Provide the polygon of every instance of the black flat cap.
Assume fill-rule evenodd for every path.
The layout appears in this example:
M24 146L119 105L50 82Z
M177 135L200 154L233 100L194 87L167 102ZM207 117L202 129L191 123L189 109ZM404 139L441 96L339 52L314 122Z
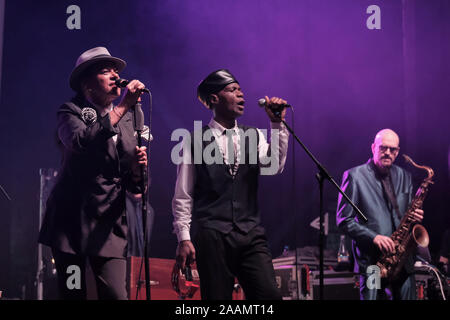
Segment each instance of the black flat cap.
M208 108L210 108L208 98L210 94L213 94L218 92L228 85L232 83L239 83L235 78L228 70L224 69L220 69L210 74L198 85L197 92L197 96L200 101Z

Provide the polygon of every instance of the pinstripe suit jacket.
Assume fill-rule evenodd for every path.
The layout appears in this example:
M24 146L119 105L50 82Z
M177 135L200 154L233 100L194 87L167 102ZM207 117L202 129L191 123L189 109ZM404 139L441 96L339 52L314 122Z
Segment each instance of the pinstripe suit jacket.
M44 221L40 231L39 242L64 252L75 254L80 254L109 257L126 257L127 235L127 222L125 210L125 204L126 190L135 193L139 193L139 189L132 181L131 162L135 153L136 140L134 136L134 131L131 111L124 115L116 126L111 126L109 115L102 117L97 109L97 120L93 123L83 120L82 111L86 107L96 109L90 103L79 97L75 97L72 101L62 105L57 113L58 125L58 137L62 147L62 167L60 168L57 181L48 199ZM117 144L111 138L117 134Z

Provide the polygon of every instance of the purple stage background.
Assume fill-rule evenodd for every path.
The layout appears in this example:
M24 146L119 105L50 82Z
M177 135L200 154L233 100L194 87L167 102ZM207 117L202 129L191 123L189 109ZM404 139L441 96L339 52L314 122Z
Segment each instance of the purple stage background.
M449 117L450 85L450 2L446 0L369 0L330 0L262 1L258 0L132 1L6 1L0 128L0 144L3 150L0 159L0 182L14 199L10 203L0 196L0 287L11 295L35 299L34 279L36 270L39 203L39 168L59 168L59 153L55 145L56 109L73 95L68 85L68 77L79 54L93 46L106 46L112 54L127 60L128 66L120 76L128 79L137 78L144 82L153 93L152 131L155 139L151 146L151 175L150 202L156 213L151 249L151 257L175 258L176 238L172 231L171 202L177 171L170 158L171 149L177 142L170 141L171 133L178 128L193 130L193 120L209 121L211 114L196 100L196 85L212 70L227 68L237 77L243 89L247 103L244 115L239 122L268 129L268 118L255 102L264 95L284 97L295 108L287 117L298 135L339 183L344 170L366 162L371 155L370 146L377 131L388 126L400 135L402 151L419 163L431 166L437 175L425 204L425 225L431 236L430 251L436 256L443 231L450 226L450 187L448 161L450 141ZM291 138L287 164L281 176L261 177L260 192L261 213L274 257L279 256L285 244L291 248L318 245L318 232L308 225L318 216L318 186L315 177L316 169L304 152ZM325 192L326 208L331 217L327 248L336 248L339 236L334 223L337 192L326 183ZM381 30L370 30L366 27L367 7L374 4L381 8ZM81 30L68 30L66 8L75 3L81 8ZM398 163L412 172L417 183L425 174L408 166L399 158ZM149 119L148 104L144 99L144 108Z

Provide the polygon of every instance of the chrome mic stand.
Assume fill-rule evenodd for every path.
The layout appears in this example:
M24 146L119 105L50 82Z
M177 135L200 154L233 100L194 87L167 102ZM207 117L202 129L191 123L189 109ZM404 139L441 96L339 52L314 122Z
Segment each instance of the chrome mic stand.
M142 203L141 207L142 211L143 235L144 241L144 260L145 278L146 296L146 300L150 300L151 296L150 289L150 283L149 264L148 257L147 234L146 230L147 222L147 170L142 164L140 167L141 185L140 183L141 193L141 199ZM134 128L137 133L137 143L139 148L143 147L142 146L142 132L144 128L144 117L143 112L141 107L141 103L138 102L134 107Z
M6 191L2 186L3 185L0 185L0 189L6 198L7 200L12 201L10 197Z

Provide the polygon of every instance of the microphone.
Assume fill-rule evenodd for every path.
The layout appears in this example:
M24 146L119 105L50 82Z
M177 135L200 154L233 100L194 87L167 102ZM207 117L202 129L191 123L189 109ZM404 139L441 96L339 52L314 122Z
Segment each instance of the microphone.
M138 102L134 107L134 127L135 131L140 131L141 133L144 129L144 114L142 110L141 103Z
M276 108L270 107L268 108L276 110L281 110L285 108L291 108L291 105L287 104L283 104ZM267 105L266 100L263 98L262 98L258 100L258 105L261 107L266 107Z
M119 78L115 80L115 85L122 88L126 87L129 83L131 81L129 81L125 79ZM140 90L143 92L150 93L150 91L146 88Z

